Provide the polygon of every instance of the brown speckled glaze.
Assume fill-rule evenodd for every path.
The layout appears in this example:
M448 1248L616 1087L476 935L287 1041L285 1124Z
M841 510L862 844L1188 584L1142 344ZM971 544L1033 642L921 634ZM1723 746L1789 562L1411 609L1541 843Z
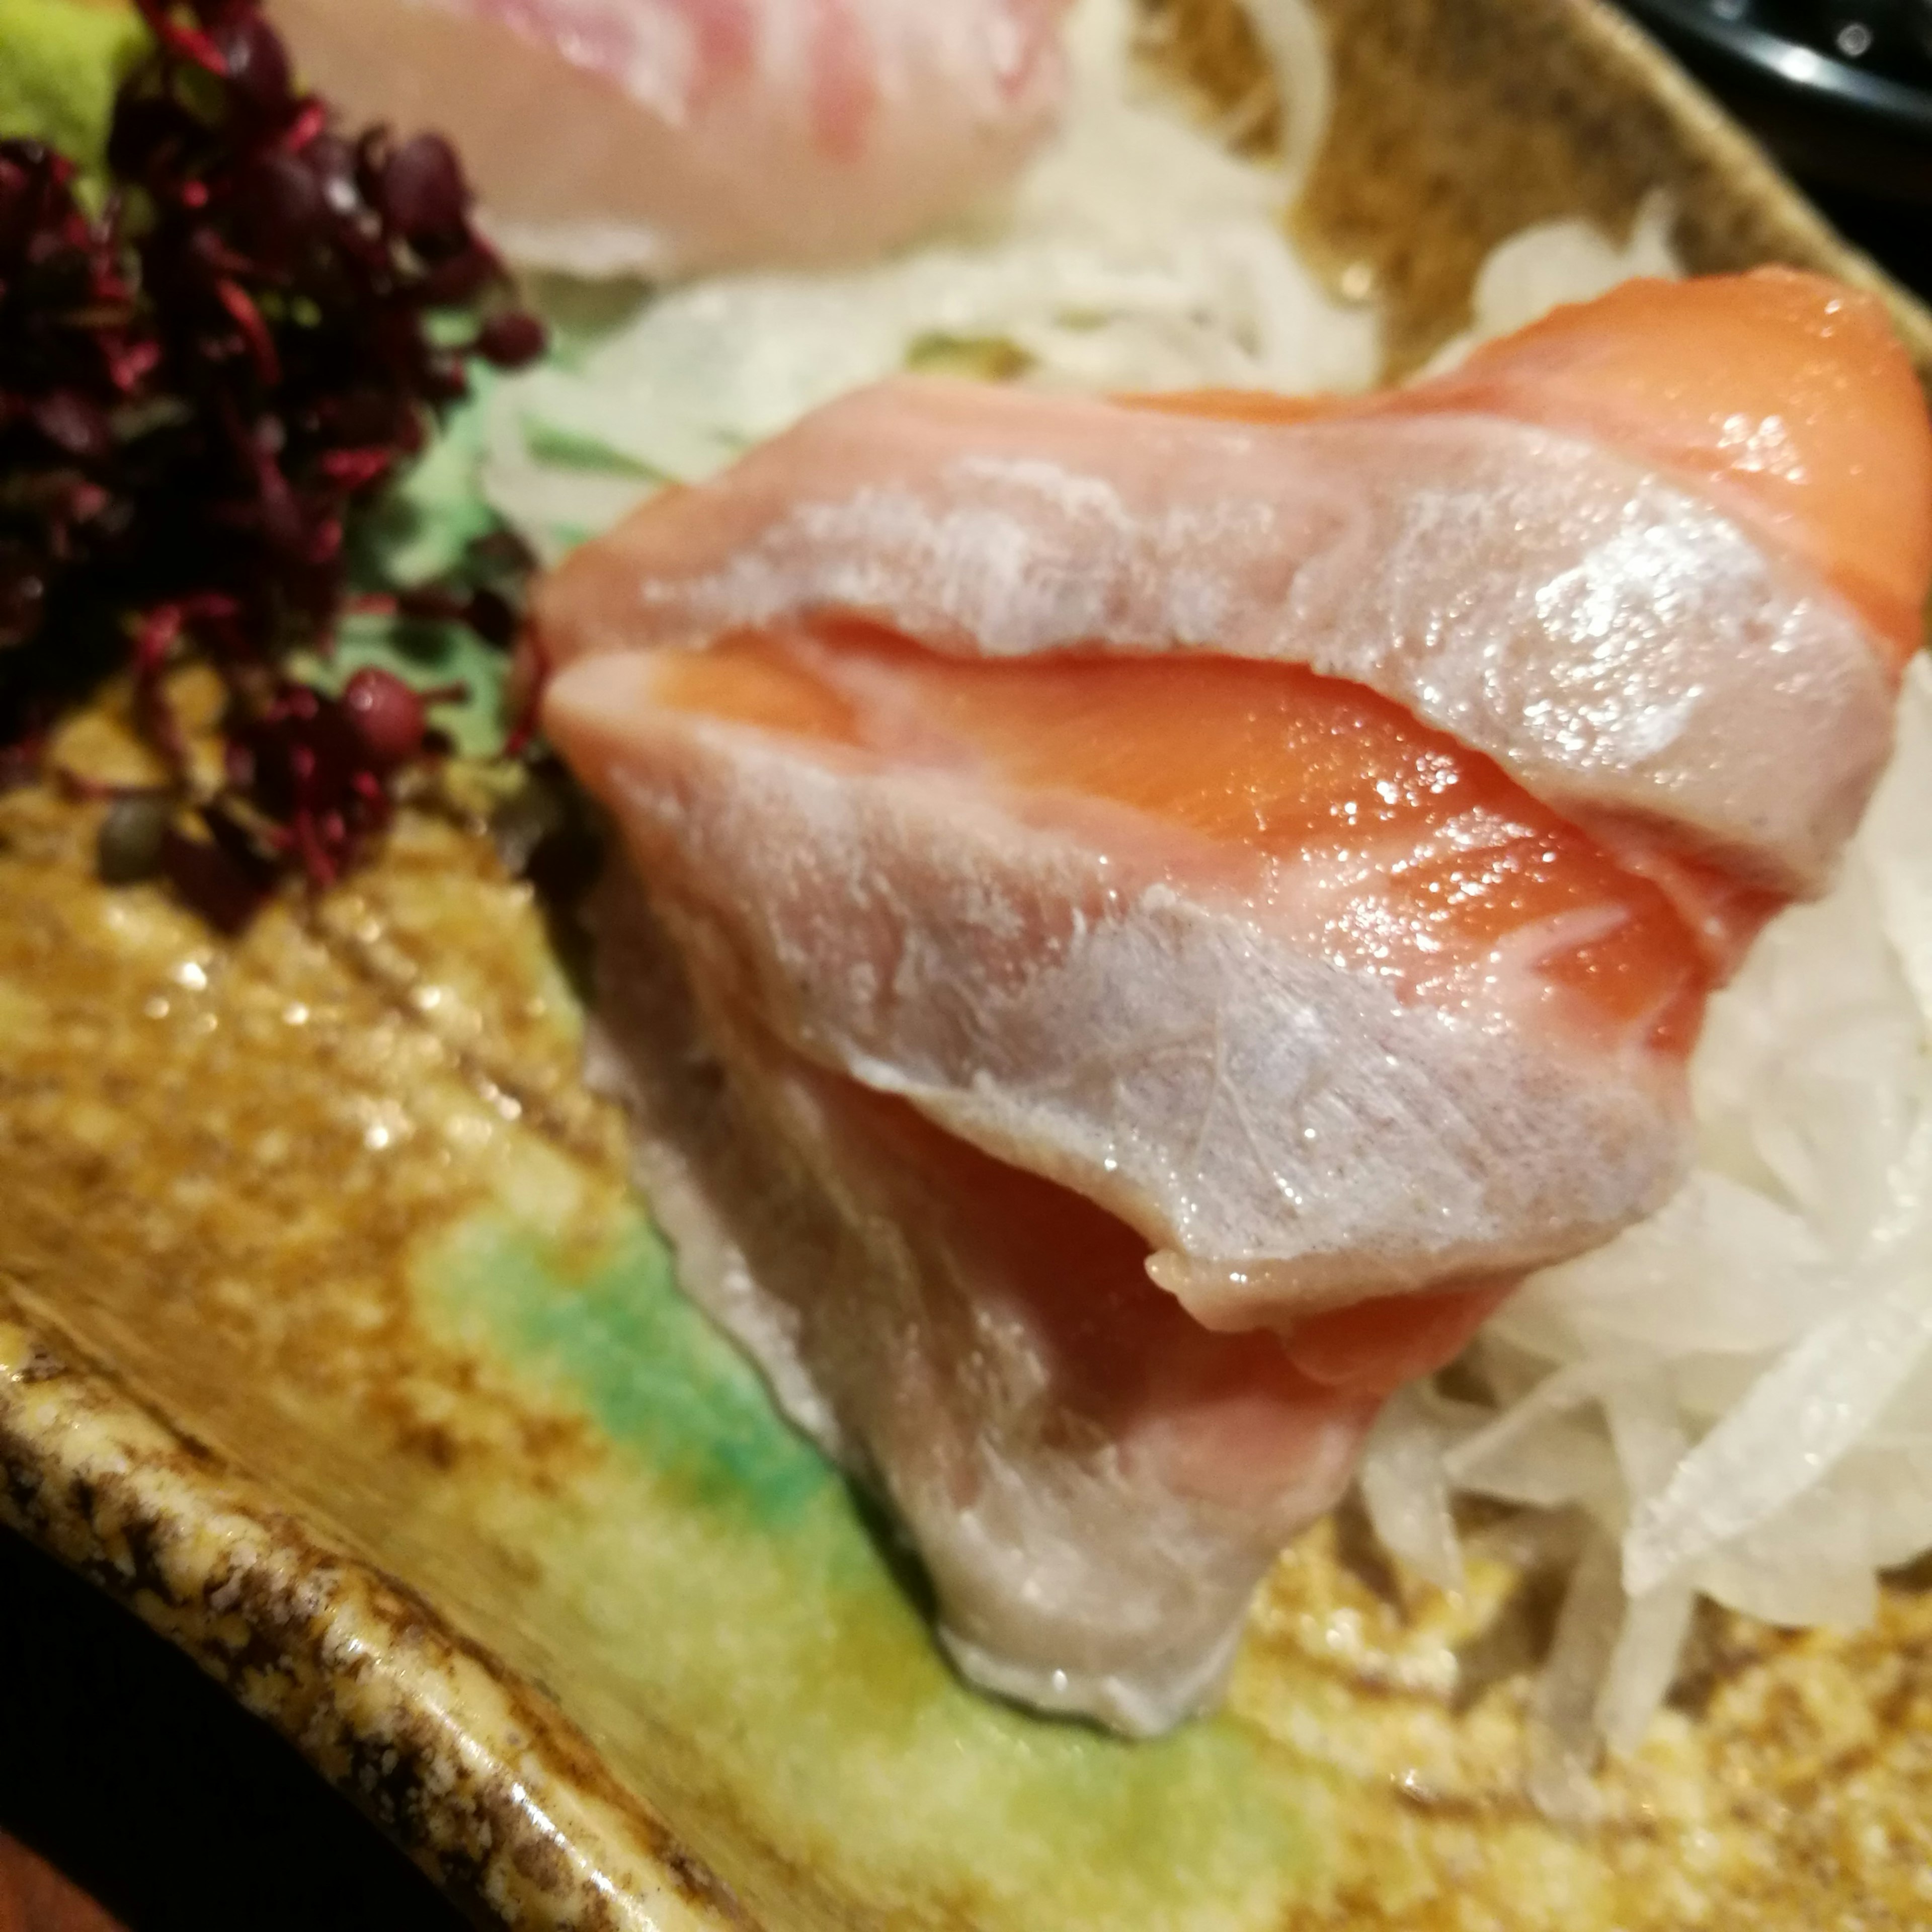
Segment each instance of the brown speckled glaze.
M71 1344L50 1341L46 1316L30 1324L0 1292L0 1516L129 1606L298 1747L482 1922L599 1932L741 1932L754 1922L640 1802L618 1786L584 1739L536 1693L518 1684L485 1654L455 1638L427 1605L139 1402Z
M1531 222L1583 213L1621 236L1647 194L1662 190L1676 213L1674 240L1687 266L1697 272L1740 269L1771 260L1814 268L1878 291L1924 374L1932 374L1932 316L1832 232L1744 134L1636 26L1600 0L1313 0L1327 31L1336 76L1331 128L1296 218L1298 238L1333 276L1366 270L1390 314L1390 374L1404 374L1468 322L1468 293L1481 260L1500 240ZM1264 139L1270 118L1255 103L1255 46L1237 0L1149 0L1153 31L1208 98Z
M513 1187L586 1227L626 1185L620 1124L578 1082L575 1039L529 896L502 877L485 841L446 814L409 814L379 868L318 908L279 907L239 944L217 944L150 890L106 895L88 873L94 808L31 789L0 801L0 1513L168 1634L350 1792L480 1920L520 1926L727 1932L757 1924L961 1931L1001 1923L959 1891L885 1894L776 1841L756 1805L709 1776L703 1745L629 1695L534 1523L598 1513L628 1492L583 1409L509 1378L488 1349L426 1324L402 1260L412 1241ZM1460 1603L1377 1571L1343 1516L1304 1538L1270 1582L1234 1681L1228 1732L1309 1803L1321 1857L1268 1932L1675 1932L1727 1923L1762 1932L1901 1932L1932 1922L1932 1594L1900 1580L1870 1632L1787 1636L1708 1618L1699 1662L1637 1760L1609 1773L1596 1832L1554 1830L1522 1801L1525 1676L1548 1605L1534 1573L1485 1558ZM1483 252L1524 221L1582 210L1616 228L1654 188L1676 196L1679 244L1694 267L1788 260L1870 280L1732 129L1632 31L1589 0L1318 0L1337 56L1335 128L1299 218L1307 242L1337 272L1366 263L1390 309L1397 370L1456 331ZM1232 0L1147 0L1150 45L1255 140L1269 139L1270 110ZM70 730L63 759L103 776L137 776L140 760L107 708ZM1887 291L1922 368L1932 367L1932 328L1915 304ZM626 1643L651 1644L656 1605L641 1597Z

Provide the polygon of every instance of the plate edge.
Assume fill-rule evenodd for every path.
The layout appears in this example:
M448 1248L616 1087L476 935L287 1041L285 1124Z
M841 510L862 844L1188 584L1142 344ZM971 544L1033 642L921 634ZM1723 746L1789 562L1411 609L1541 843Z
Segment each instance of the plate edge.
M408 1589L317 1529L208 1448L174 1429L98 1364L0 1288L0 1519L114 1598L188 1656L341 1790L466 1910L484 1922L616 1932L755 1932L755 1922L728 1888L646 1807L620 1788L577 1727Z

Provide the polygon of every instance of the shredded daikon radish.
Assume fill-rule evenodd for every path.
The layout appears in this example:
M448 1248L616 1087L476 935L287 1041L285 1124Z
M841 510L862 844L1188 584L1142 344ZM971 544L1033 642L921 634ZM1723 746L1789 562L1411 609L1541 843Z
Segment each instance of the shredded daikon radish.
M1148 82L1132 59L1132 0L1081 0L1068 24L1073 80L1065 127L993 220L850 273L760 272L719 277L640 300L629 320L583 347L496 387L488 408L485 493L551 556L608 525L662 482L699 480L838 394L910 366L987 370L1042 386L1097 391L1232 384L1294 390L1360 390L1379 364L1379 325L1373 309L1336 301L1294 252L1281 220L1292 192L1292 164L1240 159ZM1261 38L1289 64L1282 86L1292 140L1317 138L1326 115L1326 62L1304 0L1250 0Z
M1593 299L1621 281L1639 276L1674 278L1682 273L1669 242L1673 214L1667 196L1653 193L1640 209L1627 242L1619 247L1588 220L1571 217L1532 224L1498 244L1483 265L1472 293L1472 328L1438 351L1426 374L1454 365L1478 343L1520 329L1561 304Z
M1276 82L1282 128L1280 164L1290 192L1298 191L1314 165L1327 135L1332 108L1332 66L1322 23L1307 0L1243 0L1244 8Z
M1451 1425L1429 1400L1433 1391L1415 1386L1397 1392L1377 1421L1360 1477L1366 1506L1384 1545L1426 1579L1446 1589L1459 1588L1463 1582L1463 1564L1450 1511L1450 1489L1442 1445Z
M1664 1212L1600 1250L1533 1277L1477 1339L1471 1361L1502 1394L1486 1423L1434 1430L1438 1479L1411 1430L1394 1448L1374 1442L1364 1490L1378 1528L1400 1555L1417 1556L1413 1496L1397 1502L1375 1456L1396 1454L1411 1491L1435 1498L1436 1483L1548 1509L1580 1505L1621 1549L1612 1572L1586 1563L1571 1589L1596 1592L1578 1627L1618 1626L1596 1687L1596 1729L1615 1748L1633 1749L1668 1687L1696 1594L1783 1625L1858 1624L1874 1613L1879 1574L1932 1550L1932 668L1922 656L1906 676L1895 757L1832 893L1774 920L1732 986L1717 996L1690 1071L1701 1148L1696 1172ZM1574 1715L1582 1652L1574 1647L1546 1666L1565 1676L1544 1702ZM1546 1796L1570 1803L1568 1756L1547 1777ZM1431 1574L1446 1561L1431 1539L1425 1552Z
M1582 1826L1594 1822L1600 1808L1591 1778L1597 1751L1597 1714L1600 1690L1614 1665L1624 1621L1616 1545L1599 1530L1590 1534L1570 1578L1546 1661L1531 1700L1526 1784L1534 1802L1548 1816Z

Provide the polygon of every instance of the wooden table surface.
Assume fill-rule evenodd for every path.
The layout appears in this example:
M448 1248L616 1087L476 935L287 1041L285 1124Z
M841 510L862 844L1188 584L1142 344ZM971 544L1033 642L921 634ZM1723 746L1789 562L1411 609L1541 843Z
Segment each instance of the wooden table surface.
M45 1862L16 1840L0 1833L0 1932L125 1932L124 1927Z
M0 1932L126 1932L124 1925L16 1840L0 1834Z

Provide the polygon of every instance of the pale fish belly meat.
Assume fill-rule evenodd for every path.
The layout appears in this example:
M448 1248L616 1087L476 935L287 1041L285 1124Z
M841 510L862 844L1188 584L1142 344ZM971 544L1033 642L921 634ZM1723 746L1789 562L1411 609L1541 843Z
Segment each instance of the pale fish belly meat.
M608 880L598 908L602 998L591 1041L592 1078L626 1101L636 1126L639 1176L677 1251L680 1280L760 1364L791 1419L884 1498L932 1578L946 1646L975 1682L1043 1708L1090 1714L1127 1732L1154 1733L1210 1699L1226 1670L1251 1590L1284 1541L1340 1494L1380 1399L1372 1388L1325 1385L1299 1372L1270 1335L1212 1334L1146 1277L1144 1244L1078 1196L982 1155L934 1128L916 1112L792 1051L728 998L694 997L706 976L688 967L628 872Z
M1004 184L1053 129L1066 88L1060 26L1064 0L272 0L272 10L310 83L363 118L445 133L463 153L494 233L524 261L585 273L682 274L738 266L852 261L906 240Z
M1912 586L1932 565L1922 509L1932 490L1917 384L1874 304L1812 278L1772 272L1699 284L1636 284L1508 339L1437 383L1339 406L1225 395L1113 402L908 378L850 395L752 454L712 486L673 495L578 560L543 639L552 660L693 640L825 610L860 613L937 650L1024 656L1096 643L1119 650L1201 650L1289 661L1369 685L1502 764L1522 785L1573 816L1666 827L1670 837L1778 892L1815 894L1860 814L1888 748L1897 667L1919 634ZM1640 422L1612 370L1576 370L1568 335L1653 337L1652 412ZM1742 310L1714 329L1712 307Z
M1526 331L1433 388L1347 405L1212 394L1132 406L900 383L838 405L707 486L661 498L555 573L536 602L548 731L622 830L626 854L603 896L596 1067L638 1120L640 1174L679 1252L681 1279L759 1361L793 1418L886 1498L932 1574L942 1637L969 1676L1005 1693L1144 1732L1212 1700L1255 1585L1286 1538L1336 1498L1384 1396L1449 1359L1525 1270L1594 1246L1669 1198L1686 1160L1685 1064L1710 988L1778 904L1822 882L1886 757L1905 620L1932 576L1932 438L1902 356L1858 297L1782 274L1623 291ZM1420 500L1462 504L1454 543L1418 538ZM1648 418L1632 401L1631 334L1656 365Z

